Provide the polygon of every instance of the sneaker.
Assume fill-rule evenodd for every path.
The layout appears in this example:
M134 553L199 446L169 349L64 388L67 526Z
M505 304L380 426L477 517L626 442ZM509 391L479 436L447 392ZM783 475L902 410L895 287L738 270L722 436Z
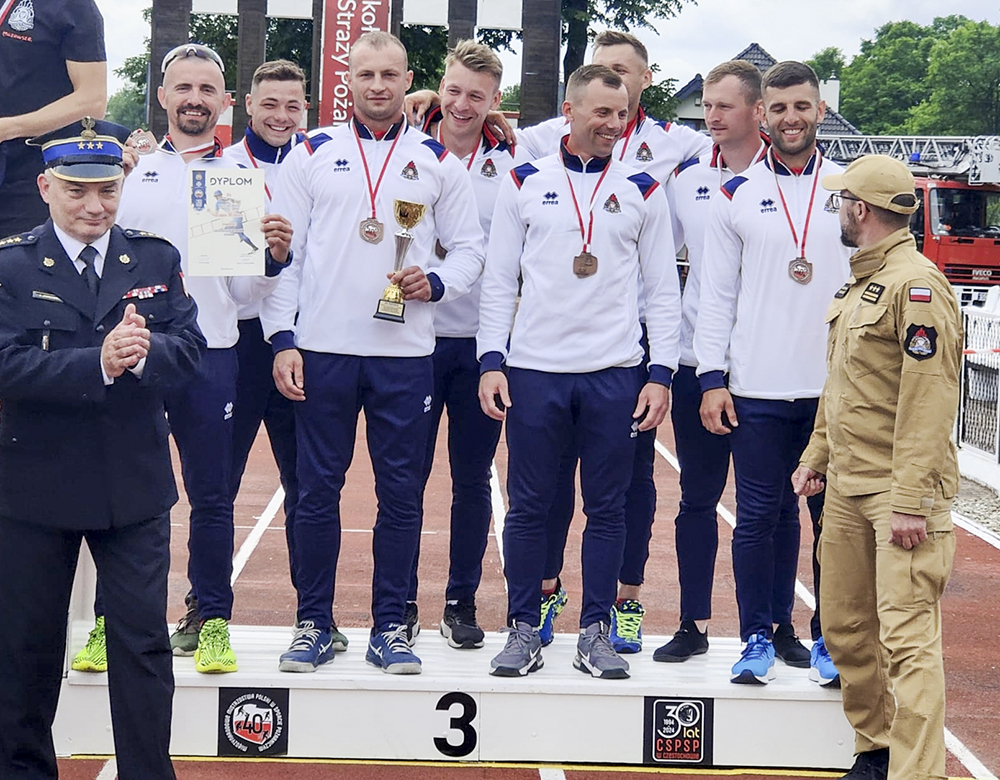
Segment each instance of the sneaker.
M610 639L608 625L602 622L596 622L581 631L577 643L577 652L573 662L575 668L596 678L605 679L624 679L629 677L629 663L615 652Z
M889 752L888 748L883 748L857 754L854 766L848 773L842 776L841 780L886 780L888 774Z
M388 630L379 633L373 628L366 654L366 662L389 674L419 674L422 670L420 659L413 653L407 635L407 625L391 625Z
M840 676L825 645L824 639L820 637L813 644L811 649L809 679L825 687L840 688Z
M706 654L709 647L707 630L703 633L699 632L694 621L682 621L679 629L674 635L671 641L655 650L653 654L653 660L659 662L677 663L682 662L694 655Z
M201 624L199 618L197 597L190 595L185 598L187 609L183 617L179 620L175 629L170 638L170 645L175 656L193 656L197 648Z
M407 601L405 605L404 616L406 641L412 647L415 643L420 631L420 627L417 602L413 601Z
M774 670L775 660L775 651L773 643L762 634L753 634L749 638L739 661L732 667L731 682L745 684L766 684L776 677Z
M613 648L618 653L624 654L639 653L642 648L642 634L641 625L645 612L639 600L628 599L615 603L611 610L610 640Z
M331 631L316 628L313 621L302 621L296 630L294 638L287 651L280 656L278 669L283 672L297 672L304 673L313 672L321 665L332 661L334 657L333 640Z
M77 653L72 662L71 667L75 671L100 673L108 670L105 628L105 616L97 616L95 626L90 632L86 645Z
M541 604L541 620L538 631L542 646L548 646L554 639L554 621L567 605L568 601L568 596L560 581L557 579L557 587L555 592L547 597L543 596Z
M796 668L808 668L810 664L810 652L797 637L791 624L779 624L775 630L773 636L774 655L787 665Z
M230 673L238 670L236 657L230 643L228 623L224 618L214 618L205 621L202 625L199 635L198 645L194 653L196 671L200 673Z
M333 622L331 629L332 647L335 652L345 652L348 647L349 641L345 634L339 631L336 624Z
M517 622L513 627L506 629L509 633L504 649L491 660L491 676L516 677L525 676L543 667L544 663L541 653L542 644L539 630L524 622Z
M458 603L446 603L440 627L440 632L447 640L451 647L461 649L470 649L479 648L484 645L484 633L477 623L476 614L476 607L474 603Z

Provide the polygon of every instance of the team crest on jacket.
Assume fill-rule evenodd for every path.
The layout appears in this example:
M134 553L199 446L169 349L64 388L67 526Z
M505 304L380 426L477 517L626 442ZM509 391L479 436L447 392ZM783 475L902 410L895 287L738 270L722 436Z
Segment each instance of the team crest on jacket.
M408 180L418 180L419 178L418 171L412 159L401 171L401 175Z
M33 29L34 25L34 12L32 0L22 0L11 13L8 22L10 27L14 30L20 32L25 32Z
M494 178L498 175L496 167L491 158L487 158L482 165L480 172L482 176L489 178Z
M912 324L907 329L905 339L906 343L905 350L906 354L919 361L929 359L936 354L937 333L935 328L931 326Z
M637 150L635 157L637 161L645 163L651 162L653 159L653 155L647 143L643 142Z
M605 203L603 209L610 213L621 213L621 207L616 195L612 193Z

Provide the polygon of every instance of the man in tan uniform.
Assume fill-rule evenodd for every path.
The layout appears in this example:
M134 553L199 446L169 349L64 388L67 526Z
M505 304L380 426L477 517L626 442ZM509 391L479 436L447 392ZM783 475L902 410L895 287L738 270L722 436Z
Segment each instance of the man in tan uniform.
M826 208L839 211L843 243L859 249L850 259L852 275L829 307L828 376L811 440L791 481L800 496L817 493L826 474L826 500L820 549L824 575L820 590L824 639L842 680L844 711L856 734L856 763L845 779L916 780L945 777L944 713L945 706L939 601L951 571L955 545L950 510L958 479L955 448L951 438L959 397L958 384L963 332L956 298L944 276L918 252L907 228L909 215L917 209L913 178L903 163L884 156L867 156L852 163L843 174L824 177L822 187L833 191Z

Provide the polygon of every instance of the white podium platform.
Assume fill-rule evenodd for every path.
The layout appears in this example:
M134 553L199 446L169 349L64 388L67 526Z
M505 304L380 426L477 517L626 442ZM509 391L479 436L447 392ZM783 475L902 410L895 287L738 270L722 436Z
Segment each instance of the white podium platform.
M741 648L737 639L713 638L710 653L677 665L652 662L652 650L668 638L646 636L644 653L629 657L632 677L627 680L596 680L572 668L576 635L560 635L543 652L545 668L523 679L489 677L489 661L505 642L505 634L490 633L482 650L453 650L433 628L422 631L414 650L423 660L423 675L390 676L364 663L368 631L346 630L351 647L313 674L288 674L277 671L277 659L291 641L291 628L232 626L231 634L241 670L229 675L196 674L191 657L174 660L176 684L171 752L175 755L371 759L592 763L703 766L847 768L852 764L853 734L842 712L839 691L824 689L808 680L808 671L777 664L778 679L764 687L730 684L729 671ZM113 752L106 674L67 673L54 728L57 754L109 754ZM92 622L78 618L71 623L71 648L81 648Z

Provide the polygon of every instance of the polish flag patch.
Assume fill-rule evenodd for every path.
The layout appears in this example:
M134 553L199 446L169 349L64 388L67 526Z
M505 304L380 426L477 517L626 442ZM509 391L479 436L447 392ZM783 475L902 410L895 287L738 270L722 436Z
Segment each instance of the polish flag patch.
M912 302L922 302L929 303L931 300L931 291L929 288L919 287L911 287L909 290L909 300Z

